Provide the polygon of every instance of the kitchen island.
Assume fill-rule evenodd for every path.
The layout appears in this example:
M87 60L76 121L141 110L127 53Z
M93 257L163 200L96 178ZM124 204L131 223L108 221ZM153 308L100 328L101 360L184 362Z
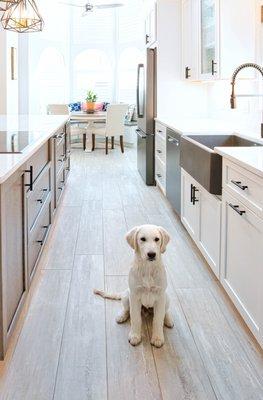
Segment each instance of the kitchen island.
M0 116L0 204L1 218L0 233L1 253L0 276L0 359L4 358L11 336L22 310L44 246L64 189L70 168L70 133L67 116L27 116Z

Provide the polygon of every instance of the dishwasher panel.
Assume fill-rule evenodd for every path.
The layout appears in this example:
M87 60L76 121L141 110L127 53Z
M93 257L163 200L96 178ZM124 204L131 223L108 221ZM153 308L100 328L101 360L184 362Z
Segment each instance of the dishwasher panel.
M181 178L180 155L180 143L181 135L177 132L167 129L167 133L166 148L167 152L166 157L166 195L169 201L176 212L179 216L181 212Z

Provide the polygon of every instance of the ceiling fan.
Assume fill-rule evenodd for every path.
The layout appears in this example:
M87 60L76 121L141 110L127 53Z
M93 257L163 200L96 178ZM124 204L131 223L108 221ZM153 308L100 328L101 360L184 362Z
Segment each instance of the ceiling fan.
M84 10L83 16L88 15L86 14L93 11L96 9L104 9L115 8L120 7L125 5L122 3L115 3L97 4L87 3L82 5L73 3L65 2L59 2L62 4L75 7L83 8Z

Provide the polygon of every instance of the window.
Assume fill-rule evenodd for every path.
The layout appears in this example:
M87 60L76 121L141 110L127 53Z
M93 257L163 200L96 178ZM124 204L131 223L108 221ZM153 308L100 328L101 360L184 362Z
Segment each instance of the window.
M35 112L46 112L46 106L51 103L62 103L66 102L67 95L67 91L65 83L67 78L67 74L64 57L56 48L49 47L44 49L40 55L31 89L31 97L34 98L36 103L32 104L32 107Z
M84 51L77 55L74 61L73 72L73 93L74 101L85 99L87 90L94 90L97 95L99 101L111 101L113 88L113 73L111 63L106 53L103 51L96 49L90 49Z

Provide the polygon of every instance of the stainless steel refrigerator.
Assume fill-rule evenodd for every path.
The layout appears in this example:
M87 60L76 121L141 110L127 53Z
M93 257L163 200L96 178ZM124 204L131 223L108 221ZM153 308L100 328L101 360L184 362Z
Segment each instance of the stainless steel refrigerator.
M147 49L145 63L138 65L137 80L137 110L138 118L137 141L137 168L143 179L147 185L155 185L154 162L154 118L156 115L156 71L157 49Z

